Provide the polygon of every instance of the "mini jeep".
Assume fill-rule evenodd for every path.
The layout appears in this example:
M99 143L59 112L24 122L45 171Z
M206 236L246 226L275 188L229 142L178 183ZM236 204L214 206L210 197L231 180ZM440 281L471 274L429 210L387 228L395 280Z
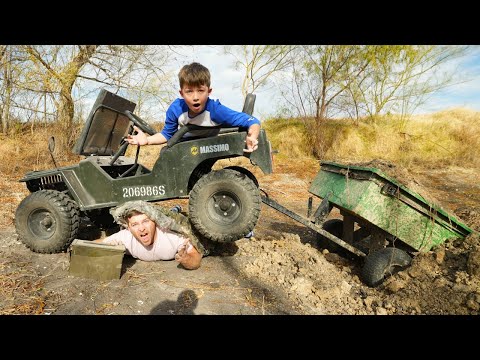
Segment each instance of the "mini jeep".
M194 228L207 239L216 242L231 242L242 238L254 229L259 217L262 202L257 179L248 169L238 166L228 166L218 170L211 169L218 160L245 156L266 174L272 173L271 145L263 128L260 132L258 149L251 153L244 152L247 128L218 128L218 135L212 137L196 138L186 141L181 138L187 131L206 129L192 124L179 129L161 150L152 170L137 162L141 146L137 146L134 158L125 156L129 143L124 140L127 135L134 133L133 124L152 136L156 131L133 112L137 104L105 90L101 90L87 119L83 130L73 149L74 153L86 156L78 164L48 170L28 172L20 181L25 182L30 194L21 201L15 213L15 227L20 240L33 251L41 253L52 253L65 251L77 236L81 220L86 217L101 227L113 226L113 220L108 209L130 200L143 200L151 202L180 198L188 198L188 214ZM255 95L248 94L242 111L251 115L253 111Z

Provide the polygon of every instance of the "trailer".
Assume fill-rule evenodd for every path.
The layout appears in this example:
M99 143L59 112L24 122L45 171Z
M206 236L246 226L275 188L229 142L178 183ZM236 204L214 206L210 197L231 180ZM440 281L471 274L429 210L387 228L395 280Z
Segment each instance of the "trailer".
M306 217L288 209L266 195L262 195L262 202L315 231L321 247L334 251L345 251L364 260L362 271L362 281L368 285L374 287L382 283L386 276L410 265L413 256L419 252L424 253L447 240L455 238L463 239L474 231L436 205L431 203L393 178L388 176L378 168L347 165L333 162L322 161L320 169L310 186L309 193L322 200L314 212L312 211L313 197L309 197ZM339 209L342 219L327 219L334 208Z

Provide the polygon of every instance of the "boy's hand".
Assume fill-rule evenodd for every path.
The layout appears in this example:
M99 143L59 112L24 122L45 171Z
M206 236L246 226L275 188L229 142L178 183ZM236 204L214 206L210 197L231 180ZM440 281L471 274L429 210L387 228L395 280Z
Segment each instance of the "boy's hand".
M258 138L260 131L260 125L258 124L252 124L248 129L248 131L245 142L246 144L246 149L244 149L244 152L250 153L258 149Z
M134 135L129 134L126 139L127 142L132 145L140 145L140 146L149 144L148 143L147 139L147 135L141 130L136 126L134 126L134 130L138 133Z
M258 149L258 142L257 137L248 135L245 140L247 147L248 148L244 149L244 152L248 152L250 153Z

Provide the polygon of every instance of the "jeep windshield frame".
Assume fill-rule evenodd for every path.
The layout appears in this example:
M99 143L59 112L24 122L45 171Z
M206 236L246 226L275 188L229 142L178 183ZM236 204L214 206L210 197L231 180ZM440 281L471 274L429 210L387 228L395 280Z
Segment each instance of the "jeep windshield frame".
M73 153L86 156L111 156L121 150L120 156L125 154L126 148L121 149L122 141L133 129L132 122L125 113L126 110L133 111L136 104L119 96L102 89L99 95L80 135L73 149Z
M100 105L96 110L83 143L81 155L89 156L93 155L102 156L107 155L111 156L117 152L121 146L122 140L130 131L131 121L126 115L104 105ZM124 155L126 148L125 148L120 155Z

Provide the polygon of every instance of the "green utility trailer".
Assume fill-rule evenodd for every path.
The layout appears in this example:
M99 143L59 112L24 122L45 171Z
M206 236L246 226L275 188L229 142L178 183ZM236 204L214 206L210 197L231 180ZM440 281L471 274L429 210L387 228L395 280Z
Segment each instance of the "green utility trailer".
M387 175L377 168L346 165L332 162L321 162L321 168L311 184L309 192L323 200L312 215L312 197L309 198L307 218L296 214L266 196L262 196L262 201L268 205L309 227L318 233L317 237L320 246L332 251L347 251L365 259L362 271L363 281L370 286L376 286L382 282L386 276L399 269L410 265L411 255L416 252L426 252L449 239L456 238L465 238L473 231L454 217ZM337 208L344 219L326 220L333 208Z

